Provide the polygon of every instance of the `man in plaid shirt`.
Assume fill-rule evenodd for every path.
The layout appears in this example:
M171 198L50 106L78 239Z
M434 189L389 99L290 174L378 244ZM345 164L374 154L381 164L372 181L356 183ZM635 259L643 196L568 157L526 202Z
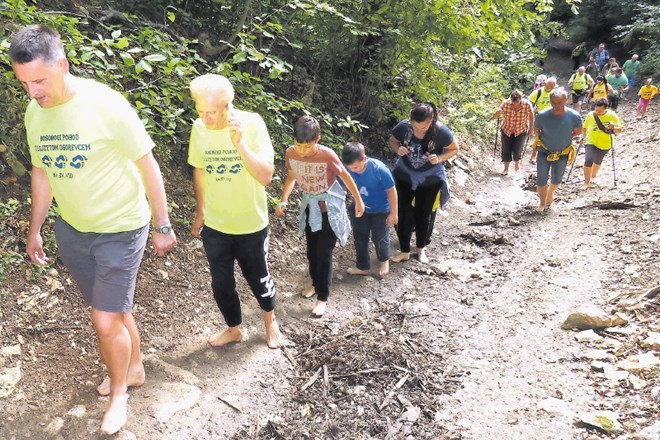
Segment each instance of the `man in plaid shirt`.
M513 160L515 164L513 169L517 172L520 168L520 161L522 156L525 138L533 132L534 118L533 106L530 101L522 97L522 92L514 89L509 98L504 101L496 112L494 117L499 118L503 115L503 121L501 125L502 147L502 161L505 165L501 175L508 175L510 162Z

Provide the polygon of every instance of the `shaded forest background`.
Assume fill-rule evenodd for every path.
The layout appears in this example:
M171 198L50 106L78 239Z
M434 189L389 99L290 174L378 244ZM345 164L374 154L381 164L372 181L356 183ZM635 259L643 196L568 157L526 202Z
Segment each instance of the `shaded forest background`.
M641 55L644 76L660 73L660 8L655 0L405 0L346 0L326 2L303 0L142 0L36 1L12 0L0 2L0 99L3 103L0 121L0 176L5 186L25 175L30 162L21 118L28 99L13 76L7 53L12 34L24 24L42 23L57 28L63 36L74 75L93 77L123 92L137 109L157 145L156 154L166 172L184 168L189 128L196 116L186 88L192 78L208 71L228 76L236 87L237 107L260 113L267 122L279 158L291 141L292 124L299 115L309 113L321 120L325 144L338 149L348 139L363 141L375 156L385 155L388 130L407 113L413 101L430 100L440 105L443 121L457 133L469 134L471 139L484 138L493 134L492 109L515 87L527 92L539 71L547 40L560 36L574 42L586 41L589 48L604 40L618 58L626 59L633 50Z

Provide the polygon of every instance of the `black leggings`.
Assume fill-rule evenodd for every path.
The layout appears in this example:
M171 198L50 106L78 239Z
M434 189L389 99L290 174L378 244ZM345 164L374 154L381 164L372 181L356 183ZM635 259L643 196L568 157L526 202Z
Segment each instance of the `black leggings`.
M249 234L226 234L205 226L201 233L203 243L211 271L213 295L228 327L234 327L242 323L241 307L234 276L234 262L237 261L242 272L262 310L268 312L273 311L275 304L275 287L267 265L268 239L268 229Z
M416 248L424 248L428 243L428 239L433 228L432 213L432 209L437 196L442 184L441 182L412 190L411 184L401 180L395 179L396 188L398 196L398 205L399 221L396 229L401 252L410 252L410 244L413 227L415 230ZM411 207L413 199L415 200L415 206Z
M305 234L307 246L307 256L310 276L312 280L315 292L319 301L327 301L329 296L332 277L332 254L336 244L337 238L329 223L327 212L322 214L322 228L318 231L312 232L309 223L309 212L307 212L308 222L305 227Z

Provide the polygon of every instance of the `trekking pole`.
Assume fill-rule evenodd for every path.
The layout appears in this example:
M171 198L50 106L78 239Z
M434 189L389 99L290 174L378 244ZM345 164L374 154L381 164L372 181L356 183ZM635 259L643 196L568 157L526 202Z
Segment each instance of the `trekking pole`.
M615 166L614 150L613 143L613 136L611 132L610 135L611 145L612 157L613 176L614 184L615 188L617 185L616 173Z
M529 131L526 136L526 138L523 150L521 157L521 159L523 158L526 152L526 151L527 148L530 135L529 137Z
M497 125L496 130L494 147L493 154L493 159L495 159L496 153L497 144L499 132L500 122L500 118L498 118L497 121Z

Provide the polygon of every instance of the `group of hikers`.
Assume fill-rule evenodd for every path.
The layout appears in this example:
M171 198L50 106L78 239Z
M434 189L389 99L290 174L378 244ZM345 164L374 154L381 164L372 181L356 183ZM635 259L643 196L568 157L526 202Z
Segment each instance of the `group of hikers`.
M573 70L575 71L568 86L573 96L574 108L579 110L579 106L586 100L596 101L601 98L608 98L610 109L617 110L620 99L628 100L631 93L640 78L641 63L638 54L634 54L620 66L616 59L610 55L603 42L587 54L588 64L581 66L582 58L585 53L585 42L576 46L572 53L574 64ZM638 91L639 100L637 106L637 115L641 117L646 114L650 100L658 93L658 88L654 86L652 78L647 78ZM575 100L579 98L579 105Z
M178 243L170 220L163 177L152 152L154 144L134 109L122 94L99 82L72 75L60 35L49 27L34 25L21 28L13 37L8 51L14 73L30 97L24 118L31 159L31 215L25 250L32 262L43 267L49 264L41 232L54 198L57 202L59 215L53 226L59 255L91 309L91 319L108 376L96 387L99 394L110 398L99 429L106 434L116 433L127 423L128 387L140 386L146 382L138 329L132 311L138 270L150 234L155 254L162 257ZM301 292L305 297L318 296L310 317L325 315L332 278L332 253L337 241L344 245L353 230L357 264L347 271L354 275L370 275L370 240L375 244L379 278L388 275L390 260L397 263L412 258L411 239L415 233L415 255L422 264L430 261L425 249L430 241L436 211L443 208L449 199L445 162L457 154L458 144L452 132L439 121L436 106L424 101L413 106L408 117L393 127L388 145L397 158L392 171L382 162L366 155L363 144L348 141L339 155L321 144L320 122L310 116L301 116L294 125L292 145L284 153L287 175L274 215L284 216L296 182L302 194L298 218L299 233L306 238L308 269L313 284ZM198 117L191 128L188 162L193 167L193 189L197 206L190 233L201 240L210 269L212 294L227 326L207 339L214 348L243 340L241 305L236 285L234 264L238 265L262 311L268 348L279 348L284 342L274 313L276 288L267 263L269 242L267 188L274 175L274 150L266 125L259 114L234 108L234 87L225 76L207 73L192 80L189 87ZM393 256L390 251L390 230L395 224L400 250ZM350 207L345 204L346 190L353 196Z
M594 78L588 72L593 63L597 72L604 72L610 59L604 44L600 44L590 55L590 64L586 66L575 65L576 70L569 79L566 88L558 87L557 78L538 75L533 90L526 99L520 90L514 90L507 99L503 101L494 115L498 122L498 132L501 136L501 159L504 165L501 175L508 175L512 161L516 172L520 169L520 163L529 139L535 137L531 145L530 162L537 166L536 181L539 200L538 212L543 212L553 204L555 191L561 183L567 166L572 164L577 154L575 143L584 145L585 155L583 171L585 180L580 189L585 190L592 186L605 156L613 147L613 135L620 133L623 127L617 112L620 99L626 99L634 87L640 64L636 53L624 65L623 69L611 64L607 76L599 74ZM644 116L653 97L659 92L650 77L638 91L637 115ZM583 120L581 114L585 102L591 102L591 110ZM570 100L572 107L566 107ZM573 51L574 61L577 52Z

